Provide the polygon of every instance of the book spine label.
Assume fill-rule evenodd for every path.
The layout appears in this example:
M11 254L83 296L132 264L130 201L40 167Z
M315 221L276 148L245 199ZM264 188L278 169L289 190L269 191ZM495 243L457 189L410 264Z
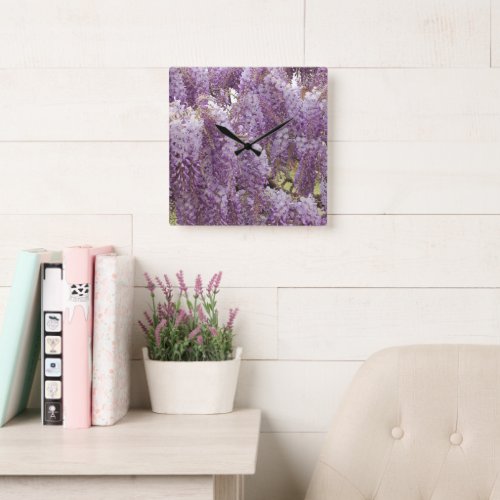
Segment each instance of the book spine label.
M42 292L41 296L42 308L41 328L42 332L42 357L41 361L42 381L41 393L42 397L42 421L44 425L61 425L63 421L63 374L62 370L63 358L63 268L61 263L43 263L42 268Z

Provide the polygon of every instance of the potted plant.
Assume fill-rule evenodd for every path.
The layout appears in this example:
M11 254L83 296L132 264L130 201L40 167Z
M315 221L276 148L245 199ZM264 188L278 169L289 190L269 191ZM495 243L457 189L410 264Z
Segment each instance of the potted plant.
M145 321L138 322L147 339L147 347L142 348L147 381L153 411L159 413L184 414L210 414L232 412L242 352L241 348L233 349L233 327L238 308L230 309L226 324L219 325L219 314L217 308L217 296L220 290L222 272L216 273L204 288L201 276L197 275L192 297L186 285L183 272L179 271L176 275L178 283L178 291L174 291L174 287L168 276L152 278L145 272L146 286L150 293L150 309L144 312ZM157 291L161 292L161 299L157 295Z

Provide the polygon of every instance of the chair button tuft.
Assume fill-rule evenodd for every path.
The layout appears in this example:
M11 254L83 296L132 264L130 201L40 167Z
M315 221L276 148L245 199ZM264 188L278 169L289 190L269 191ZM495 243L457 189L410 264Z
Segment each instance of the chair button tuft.
M398 440L402 439L404 435L404 430L399 427L394 427L391 432L391 434L394 439Z
M463 437L461 433L457 432L454 433L450 435L450 443L453 445L460 445L463 441Z

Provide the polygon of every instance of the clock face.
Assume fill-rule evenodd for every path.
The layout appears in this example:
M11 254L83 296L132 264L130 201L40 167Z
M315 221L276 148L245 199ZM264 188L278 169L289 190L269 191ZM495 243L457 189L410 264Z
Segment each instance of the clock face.
M327 68L247 68L185 67L170 69L169 82L170 117L169 135L170 153L170 223L182 225L321 225L326 223L327 201Z

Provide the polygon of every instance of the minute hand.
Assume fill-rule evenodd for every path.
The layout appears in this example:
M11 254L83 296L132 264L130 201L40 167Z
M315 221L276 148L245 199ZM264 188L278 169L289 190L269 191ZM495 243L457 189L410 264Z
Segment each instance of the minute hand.
M291 118L286 121L280 124L261 136L254 140L253 142L249 143L249 146L252 146L263 139L274 133L283 127L287 124L293 119ZM246 148L242 148L234 152L236 153L234 154L238 155L242 153Z

